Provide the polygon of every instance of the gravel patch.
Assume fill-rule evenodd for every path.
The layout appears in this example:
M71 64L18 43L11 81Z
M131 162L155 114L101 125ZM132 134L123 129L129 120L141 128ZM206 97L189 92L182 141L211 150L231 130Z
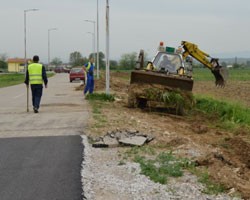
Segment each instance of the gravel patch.
M94 200L150 200L154 199L159 200L202 200L234 200L239 199L231 197L226 194L221 194L216 196L212 195L207 195L202 193L204 186L198 182L196 176L186 172L183 177L169 179L168 184L164 185L153 182L145 176L140 174L140 168L139 163L127 162L122 165L119 163L121 159L118 157L119 151L118 153L119 148L92 148L88 143L86 136L82 136L84 147L85 145L84 151L81 176L82 174L82 181L85 198L83 199Z

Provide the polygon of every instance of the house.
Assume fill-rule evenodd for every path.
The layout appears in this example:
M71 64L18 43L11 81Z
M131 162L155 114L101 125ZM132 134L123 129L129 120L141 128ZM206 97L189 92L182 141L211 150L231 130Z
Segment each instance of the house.
M8 66L8 71L11 72L24 72L25 70L25 59L21 58L10 58L7 60ZM30 63L31 59L27 59L26 59L28 63L29 61Z

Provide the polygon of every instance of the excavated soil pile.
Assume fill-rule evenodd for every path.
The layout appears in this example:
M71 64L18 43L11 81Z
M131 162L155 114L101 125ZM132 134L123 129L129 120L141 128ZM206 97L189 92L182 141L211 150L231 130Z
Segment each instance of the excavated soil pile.
M128 86L129 84L128 75L127 73L117 72L111 72L110 79L110 89L115 92L123 92L127 93ZM95 79L95 89L93 90L98 91L104 91L106 87L106 83L105 76L102 71L99 79ZM85 86L85 85L82 84L82 85L76 87L75 89L76 91L83 90Z
M151 109L159 108L164 109L166 109L166 111L174 111L175 114L179 114L182 115L188 110L192 108L194 104L194 100L193 96L191 92L183 91L165 86L157 84L134 83L129 86L128 99L128 106L131 107L148 107Z

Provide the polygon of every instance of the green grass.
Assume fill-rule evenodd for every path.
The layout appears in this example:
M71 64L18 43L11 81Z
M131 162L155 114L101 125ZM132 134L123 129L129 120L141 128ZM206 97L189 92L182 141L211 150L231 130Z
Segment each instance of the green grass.
M25 77L25 75L24 74L16 73L13 73L9 74L3 74L1 75L0 73L0 88L11 86L19 84L24 83ZM54 75L54 73L47 73L47 76L50 77Z
M250 81L250 68L248 69L230 69L228 70L229 74L229 80L238 81ZM214 81L215 79L213 75L210 71L209 69L205 68L195 68L194 67L193 72L194 81Z
M223 193L225 191L225 187L224 189L223 185L213 182L209 177L209 176L208 172L204 172L200 174L199 177L198 181L204 185L205 185L205 189L201 192L212 195L214 194L218 195L216 194Z
M115 99L114 95L110 94L100 93L94 93L90 94L87 94L85 98L87 100L93 101L91 100L106 101L111 102L115 100Z
M173 152L162 152L154 159L147 159L144 157L136 155L134 161L139 163L141 168L141 174L143 174L148 177L153 181L158 183L165 184L167 183L169 177L179 177L183 175L183 170L189 166L190 164L191 163L186 160L188 159L183 159L175 157L172 153Z
M102 112L103 107L104 107L107 102L114 101L114 95L109 95L102 93L101 94L97 93L92 93L94 94L87 94L85 98L88 100L92 108L93 117L95 120L94 128L100 128L105 126L107 122L108 122L106 117Z
M25 77L25 75L23 74L13 73L15 74L4 74L0 75L0 88L10 86L19 84L24 83Z
M250 109L243 106L239 104L222 101L216 100L212 98L207 97L203 97L197 96L196 99L196 109L204 113L210 117L214 118L213 119L217 118L223 127L229 129L236 128L240 126L245 126L250 127Z

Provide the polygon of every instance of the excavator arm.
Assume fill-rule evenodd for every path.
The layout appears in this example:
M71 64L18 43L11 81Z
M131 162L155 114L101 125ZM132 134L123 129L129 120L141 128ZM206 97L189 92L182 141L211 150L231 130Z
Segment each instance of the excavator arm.
M216 81L215 82L216 86L220 86L224 87L228 74L227 70L223 68L220 65L218 61L218 59L210 57L208 54L200 50L197 45L186 41L182 41L182 43L181 43L184 50L184 51L182 54L182 55L184 59L188 56L191 56L208 68L209 68L215 77ZM209 57L210 58L210 62L209 59Z

